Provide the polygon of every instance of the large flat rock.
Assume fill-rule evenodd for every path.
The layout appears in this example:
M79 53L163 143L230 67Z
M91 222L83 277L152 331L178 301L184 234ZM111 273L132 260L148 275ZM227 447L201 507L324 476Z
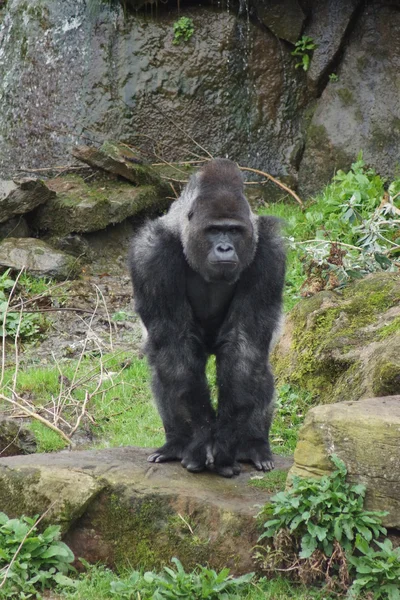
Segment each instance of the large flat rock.
M243 466L243 471L237 478L225 479L208 472L193 474L183 469L179 463L155 464L146 462L150 449L125 447L93 451L68 451L52 454L39 454L0 459L0 505L2 510L11 516L42 513L51 506L46 520L62 524L66 540L77 556L93 562L100 560L111 566L129 564L133 567L159 568L176 555L187 568L206 561L215 568L230 566L236 574L254 570L252 559L253 549L261 530L255 516L272 494L249 484L251 477L257 473L248 466ZM292 463L292 459L275 456L276 468L287 472ZM266 482L270 475L265 473Z
M400 395L318 406L310 410L300 431L298 443L294 455L295 463L289 474L305 477L326 475L333 469L328 455L337 454L346 464L350 481L366 485L366 508L370 510L381 510L389 512L383 519L385 526L400 528Z

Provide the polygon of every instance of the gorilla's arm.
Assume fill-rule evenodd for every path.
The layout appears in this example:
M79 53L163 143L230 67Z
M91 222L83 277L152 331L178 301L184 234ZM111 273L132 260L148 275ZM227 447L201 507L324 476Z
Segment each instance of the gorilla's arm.
M274 391L274 380L267 361L273 335L280 323L282 294L285 266L285 254L280 240L277 234L277 221L271 217L259 217L259 238L256 255L251 265L242 273L230 310L219 335L216 354L219 394L217 426L213 453L216 470L227 477L235 473L235 460L242 459L251 460L259 470L270 470L273 466L272 457L269 445L268 435L272 417L272 403Z
M157 219L144 226L134 240L131 248L130 265L134 291L135 307L147 330L146 352L153 374L152 381L153 391L166 433L166 444L152 455L149 460L157 462L174 459L182 459L184 465L190 470L201 470L206 462L206 453L211 453L211 439L214 416L205 375L206 354L194 323L192 310L186 297L185 260L180 240Z

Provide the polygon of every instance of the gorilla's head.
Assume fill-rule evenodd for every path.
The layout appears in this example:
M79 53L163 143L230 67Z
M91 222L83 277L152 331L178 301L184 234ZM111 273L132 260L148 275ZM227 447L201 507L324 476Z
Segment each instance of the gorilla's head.
M234 162L223 159L218 159L210 162L192 178L187 188L187 200L190 204L186 217L187 220L182 229L182 241L186 258L190 266L207 281L224 281L232 284L238 279L241 273L253 260L257 243L257 225L256 220L244 195L244 187L241 173Z

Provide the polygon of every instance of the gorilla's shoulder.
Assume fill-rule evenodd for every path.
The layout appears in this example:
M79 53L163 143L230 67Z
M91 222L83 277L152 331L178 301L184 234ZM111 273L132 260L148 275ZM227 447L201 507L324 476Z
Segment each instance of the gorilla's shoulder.
M179 236L172 230L165 226L161 218L146 222L134 235L131 243L129 255L129 265L132 273L138 270L144 273L150 273L154 275L157 270L163 270L166 264L171 264L176 261L177 257L183 255L181 242Z

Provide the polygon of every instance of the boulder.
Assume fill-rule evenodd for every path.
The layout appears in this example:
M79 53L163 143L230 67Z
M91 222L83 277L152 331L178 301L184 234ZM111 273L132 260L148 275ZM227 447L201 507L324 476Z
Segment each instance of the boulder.
M154 186L150 185L135 187L129 183L106 177L89 182L76 175L68 175L64 177L56 178L48 182L49 187L58 193L46 205L38 209L32 220L33 225L37 230L51 234L64 236L69 233L81 233L101 230L112 224L120 223L128 217L137 215L144 211L156 211L160 212L168 206L171 201Z
M255 8L258 19L278 37L294 44L300 37L305 18L305 15L298 1L296 0L270 0L266 3L265 0L252 0L250 4Z
M158 569L169 562L176 555L188 569L206 561L212 568L230 567L235 574L253 570L252 556L261 528L254 517L271 495L267 491L248 484L254 472L247 466L238 477L228 480L207 472L196 474L190 473L178 463L155 464L146 462L150 449L125 447L121 448L89 451L72 451L0 459L0 503L2 510L10 516L39 514L51 506L46 521L61 523L65 540L77 556L92 562L101 561L111 566L151 569ZM291 459L275 456L277 469L286 472L292 463Z
M20 423L15 420L2 417L0 417L0 457L7 457L22 454L28 454L36 452L37 446L36 440L34 434Z
M8 268L9 267L18 271L24 268L33 275L51 277L57 279L67 279L73 277L78 272L78 263L76 258L58 250L54 249L43 241L35 238L7 238L0 243L0 266Z
M314 90L318 93L320 85L326 83L327 78L331 71L337 64L340 52L342 52L345 38L353 27L355 18L358 13L358 9L361 4L361 0L336 0L333 2L330 0L318 0L313 2L312 11L312 18L308 26L306 27L305 34L312 38L317 47L313 52L312 58L307 75L308 79Z
M400 273L380 272L369 276L350 285L342 291L323 291L310 298L300 301L288 315L283 334L273 353L274 370L280 383L292 383L311 392L319 403L327 403L379 396L400 394Z
M54 192L48 189L44 182L40 180L29 178L8 181L0 180L0 223L4 223L16 215L21 215L29 212L41 204L44 204L46 201L55 196Z
M348 169L362 149L365 162L373 166L382 176L393 177L398 161L398 150L400 143L400 104L397 99L400 86L400 55L396 42L400 36L400 12L396 6L380 0L374 0L368 3L357 22L345 50L337 71L338 81L328 83L320 98L307 132L305 148L299 171L299 189L303 197L318 192L331 178L337 169ZM332 11L337 3L331 2Z
M400 528L400 395L386 397L367 399L356 402L344 402L312 408L308 413L301 429L294 457L295 462L289 473L289 479L294 475L305 477L322 476L332 471L333 467L329 457L333 453L343 460L347 467L349 480L353 483L363 483L367 489L365 506L369 510L387 511L389 513L382 519L386 527Z
M72 151L73 156L79 160L93 167L99 168L115 175L120 176L137 185L154 185L167 195L171 191L167 183L162 180L157 172L149 165L144 164L141 156L135 153L128 145L116 142L107 141L99 149L87 146L76 146Z

